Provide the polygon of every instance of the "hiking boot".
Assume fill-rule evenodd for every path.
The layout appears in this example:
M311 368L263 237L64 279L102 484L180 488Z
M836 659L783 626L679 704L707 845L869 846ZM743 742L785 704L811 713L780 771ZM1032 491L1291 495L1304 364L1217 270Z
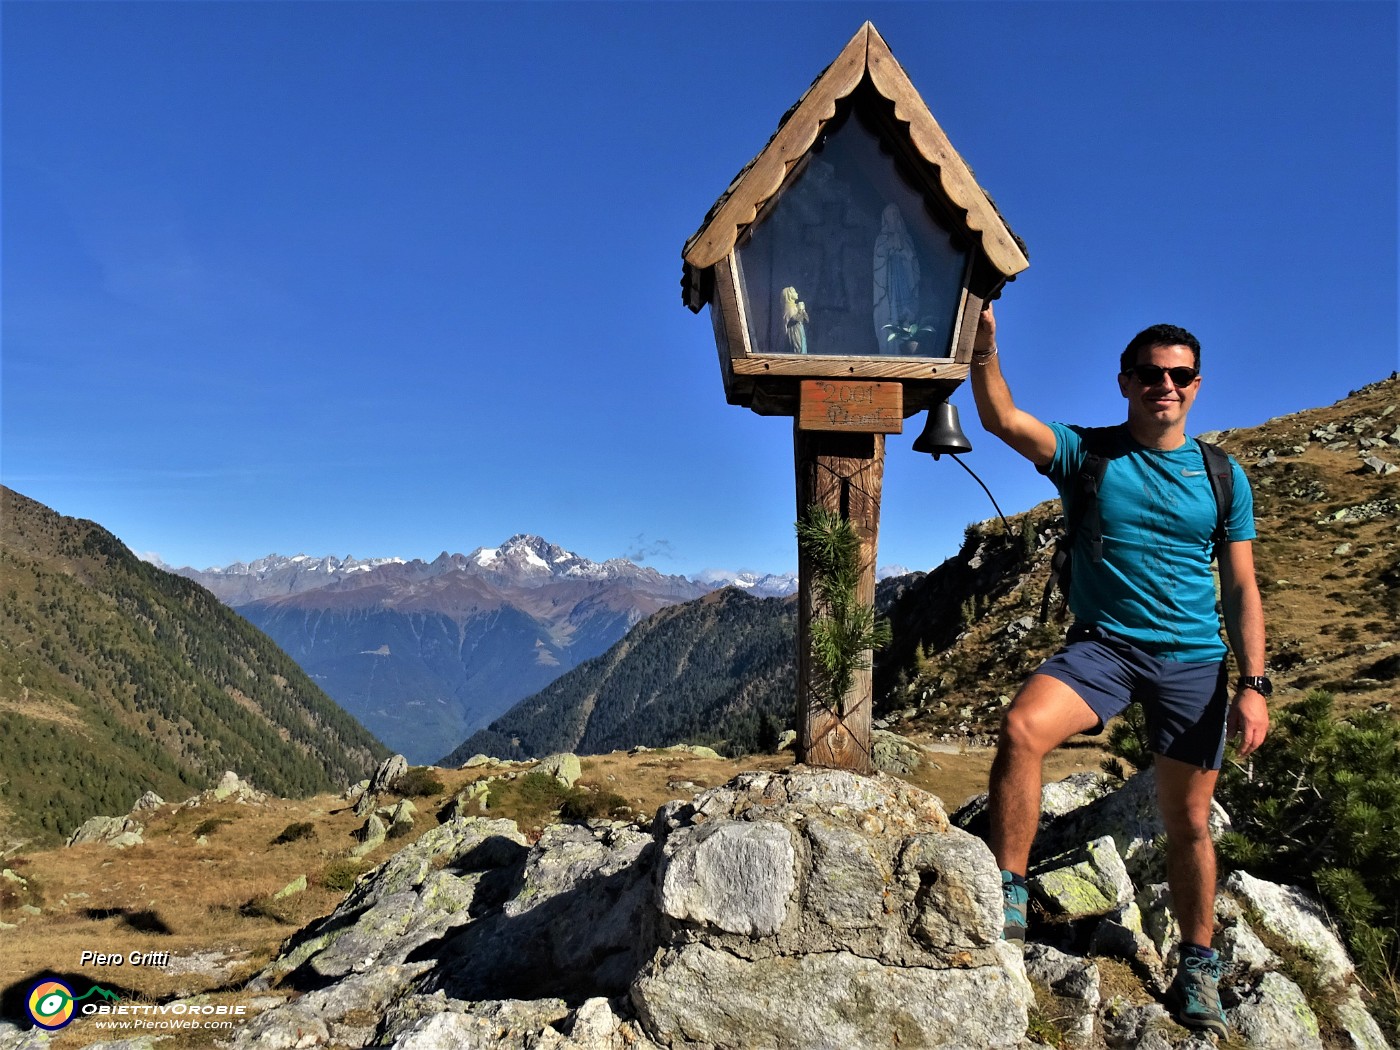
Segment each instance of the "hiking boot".
M1004 908L1004 923L1002 940L1024 943L1026 937L1027 919L1028 891L1025 885L1013 882L1011 872L1001 871Z
M1166 994L1166 1004L1173 1018L1181 1025L1191 1029L1208 1031L1222 1038L1228 1035L1228 1026L1218 993L1218 984L1222 971L1222 960L1218 953L1209 959L1187 954L1182 957L1175 977Z

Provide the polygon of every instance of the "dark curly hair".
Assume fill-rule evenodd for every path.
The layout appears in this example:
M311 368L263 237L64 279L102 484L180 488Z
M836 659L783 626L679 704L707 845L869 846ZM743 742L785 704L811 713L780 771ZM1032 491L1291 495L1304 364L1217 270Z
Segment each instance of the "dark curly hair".
M1199 371L1201 362L1200 343L1192 333L1181 327L1168 324L1157 324L1144 329L1131 340L1120 357L1120 372L1126 372L1138 363L1138 355L1141 350L1162 346L1185 345L1192 351L1194 367Z

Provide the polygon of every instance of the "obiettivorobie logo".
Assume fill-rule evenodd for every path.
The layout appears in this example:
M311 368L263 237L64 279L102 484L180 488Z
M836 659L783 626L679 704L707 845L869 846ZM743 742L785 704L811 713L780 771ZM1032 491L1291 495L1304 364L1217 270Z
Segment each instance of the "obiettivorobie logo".
M35 1026L50 1031L62 1029L80 1015L92 1019L95 1026L123 1030L230 1029L248 1017L247 1004L220 1004L182 1001L154 1004L125 1001L116 993L99 985L92 985L83 995L76 995L64 981L50 977L32 986L27 999L27 1009Z
M81 996L75 997L69 987L59 980L47 979L37 983L32 987L27 1000L27 1008L33 1023L38 1027L51 1031L61 1029L70 1023L76 1012L75 1005L96 995L110 1002L120 1001L120 997L115 993L95 984Z

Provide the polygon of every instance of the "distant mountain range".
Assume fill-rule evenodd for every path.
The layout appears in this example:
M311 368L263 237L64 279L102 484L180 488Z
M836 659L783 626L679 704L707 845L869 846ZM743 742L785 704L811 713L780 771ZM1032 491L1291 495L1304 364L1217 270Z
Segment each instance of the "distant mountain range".
M640 620L665 607L729 585L762 596L792 594L796 577L710 572L697 579L665 574L622 558L596 563L536 536L516 535L497 547L480 547L468 554L443 553L432 561L271 555L253 562L202 570L173 570L207 588L279 644L314 680L388 746L416 763L430 762L511 707L583 661L604 652Z
M639 623L603 655L582 663L465 740L437 764L454 766L479 753L512 760L541 757L559 751L593 754L638 746L660 747L679 742L720 746L733 755L759 750L762 721L774 729L792 724L795 704L797 599L756 598L735 588L725 588L691 601L664 609ZM923 575L912 574L880 581L876 591L876 613L884 616Z
M0 854L17 840L55 841L95 814L125 814L148 789L176 801L213 785L230 769L260 788L293 798L341 788L371 773L387 752L269 640L195 584L138 560L116 537L92 522L65 517L7 488L0 487L0 787Z
M612 559L598 564L535 536L519 534L497 547L481 547L465 555L443 553L431 563L394 557L365 559L299 555L286 557L274 553L254 561L201 569L171 566L155 558L152 564L200 583L227 604L237 607L265 598L280 597L321 588L345 578L390 565L426 566L427 571L463 571L513 585L542 578L614 579L630 575L630 570L655 573L627 559ZM774 574L711 568L688 577L664 577L689 580L707 590L731 586L757 597L785 597L797 592L797 573ZM881 569L881 577L905 573L901 566Z

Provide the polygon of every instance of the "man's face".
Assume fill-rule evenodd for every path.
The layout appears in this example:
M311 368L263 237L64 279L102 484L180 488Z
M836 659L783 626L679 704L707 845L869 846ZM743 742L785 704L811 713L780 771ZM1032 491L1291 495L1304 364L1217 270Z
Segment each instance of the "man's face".
M1154 381L1148 382L1131 370L1128 374L1119 376L1120 389L1129 404L1129 419L1149 423L1155 427L1167 427L1183 423L1197 395L1200 384L1200 375L1196 376L1184 386L1177 386L1169 374L1162 372ZM1194 370L1194 356L1192 350L1184 345L1154 346L1138 352L1138 364L1155 366L1159 369L1188 368Z

